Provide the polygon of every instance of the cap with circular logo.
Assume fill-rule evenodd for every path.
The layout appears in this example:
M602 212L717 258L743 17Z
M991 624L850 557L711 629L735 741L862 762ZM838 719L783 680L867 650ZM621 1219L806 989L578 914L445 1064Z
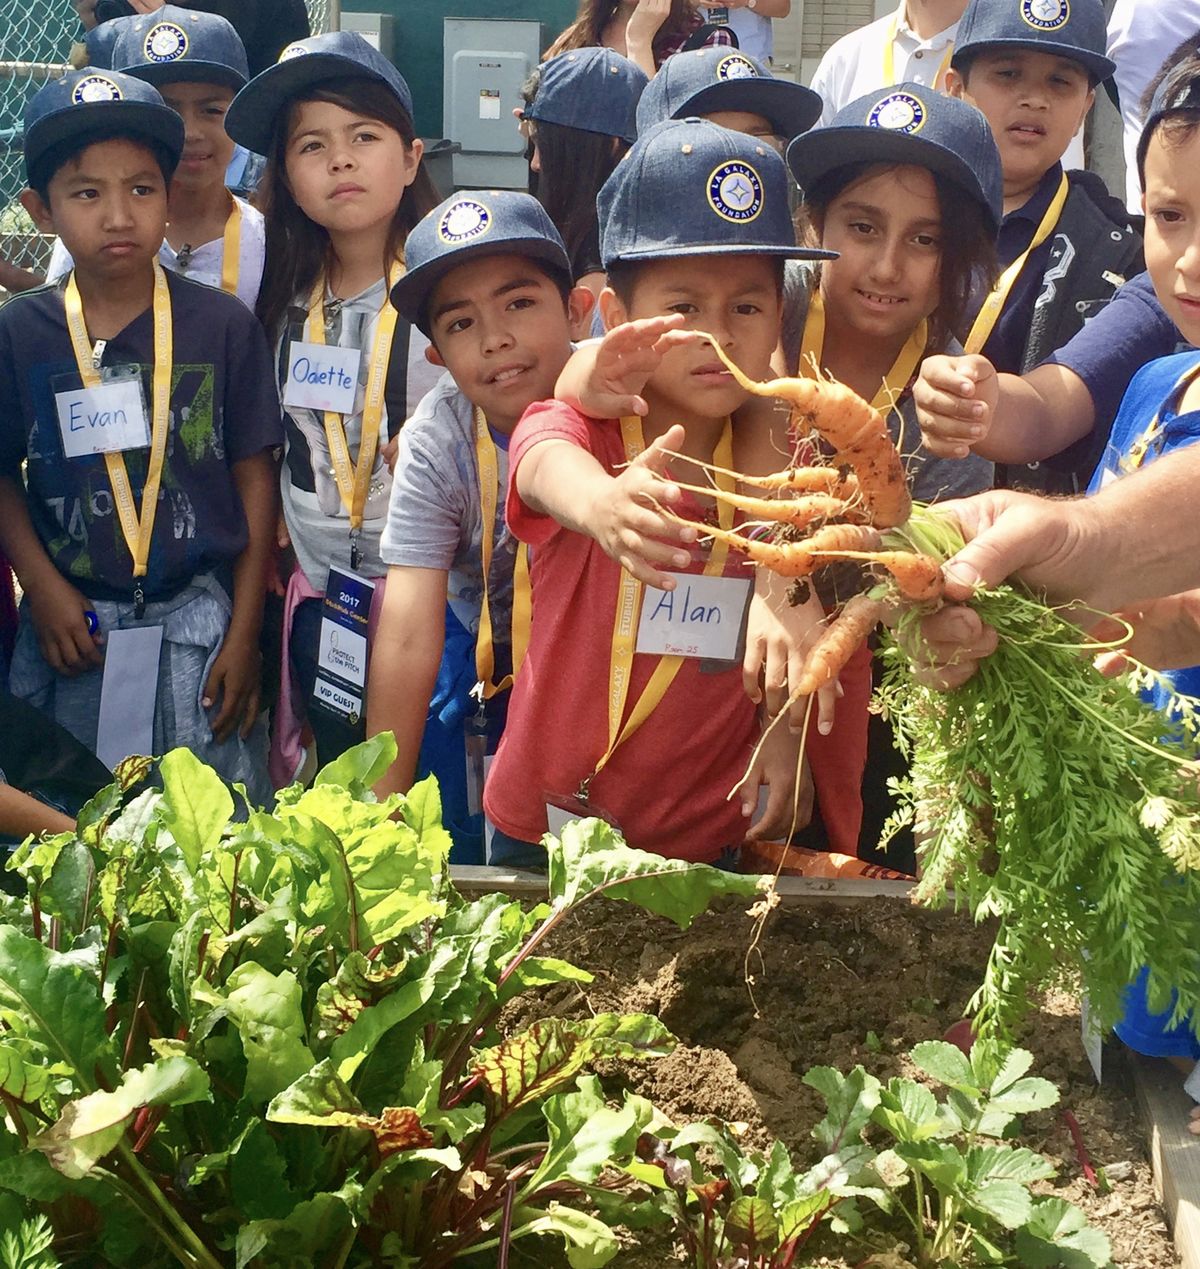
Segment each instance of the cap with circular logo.
M407 82L394 65L357 32L337 31L296 42L286 47L275 64L254 77L236 96L226 115L226 130L235 141L259 155L269 151L277 120L289 103L310 87L333 79L358 78L379 81L392 91L408 115L413 113L412 97Z
M760 115L771 124L775 133L787 140L808 130L821 116L822 104L818 95L806 87L774 77L765 65L737 50L722 45L678 53L666 60L643 94L636 110L639 133L667 119L710 115L717 112L738 111Z
M24 153L27 178L46 179L49 175L39 170L48 154L69 140L86 144L89 137L105 138L124 136L160 145L175 165L183 149L184 124L176 112L167 107L157 89L141 80L116 71L99 71L89 68L75 71L45 85L27 103L24 114Z
M811 191L826 174L851 164L876 163L908 164L923 167L950 180L981 205L990 224L998 230L1003 207L1003 179L999 153L986 118L971 104L914 83L906 83L859 98L841 109L827 126L798 137L787 147L787 163L802 189Z
M428 333L426 306L433 288L446 273L471 259L487 255L514 254L538 260L570 281L570 261L562 238L539 202L529 194L511 191L461 191L441 203L412 229L405 243L406 273L391 290L391 301L404 318Z
M762 141L697 118L657 123L643 134L602 187L598 196L602 261L606 268L618 262L713 254L751 254L814 259L830 258L831 253L797 247L790 211L786 168L775 150Z
M247 57L243 43L233 26L224 17L167 4L150 14L141 14L115 19L103 25L115 28L111 64L127 73L156 85L178 82L220 83L236 89L243 87L249 78Z
M526 118L619 138L632 143L637 134L635 115L639 99L648 82L644 71L629 59L608 48L591 47L563 53L542 63L536 94L525 112Z
M970 0L958 27L951 65L961 70L973 56L985 51L1002 51L1006 49L1027 49L1069 59L1082 64L1095 83L1109 78L1116 66L1106 55L1107 39L1105 10L1102 0Z

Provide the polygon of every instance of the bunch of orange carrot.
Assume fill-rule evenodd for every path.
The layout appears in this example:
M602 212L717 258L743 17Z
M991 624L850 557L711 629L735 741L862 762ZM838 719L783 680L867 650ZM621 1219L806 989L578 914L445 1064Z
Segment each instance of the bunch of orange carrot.
M718 539L747 556L748 562L789 579L806 579L826 565L843 559L882 568L891 578L890 594L874 591L854 596L840 608L809 652L800 683L792 685L796 696L810 695L836 678L841 668L882 617L887 599L922 604L937 602L942 592L941 562L933 556L909 549L886 549L882 531L900 528L908 520L912 506L903 464L882 414L846 386L819 375L760 382L747 378L712 339L712 345L740 386L755 395L779 398L791 406L790 428L797 447L817 437L829 452L827 460L758 477L729 471L743 486L762 491L762 496L684 484L680 487L713 497L744 515L740 532L684 520L705 536ZM745 531L751 525L761 531L751 536Z

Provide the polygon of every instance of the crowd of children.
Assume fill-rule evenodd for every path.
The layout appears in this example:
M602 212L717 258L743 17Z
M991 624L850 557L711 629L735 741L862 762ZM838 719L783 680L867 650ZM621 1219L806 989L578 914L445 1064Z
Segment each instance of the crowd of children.
M1200 117L1200 65L1187 55L1161 79L1139 156L1146 201L1144 277L1142 227L1090 172L1064 170L1064 156L1109 73L1101 0L971 0L935 83L897 82L835 107L710 33L678 21L656 42L603 3L545 61L523 111L539 194L466 189L441 200L424 166L408 85L391 62L351 32L305 38L251 79L237 32L219 16L172 7L112 22L102 64L70 73L30 99L25 117L26 211L56 242L47 282L0 308L0 544L21 588L4 709L34 708L108 766L128 753L188 746L257 801L380 730L396 734L398 757L377 792L403 791L427 771L438 775L457 860L538 864L542 834L583 813L610 819L636 846L733 868L745 840L795 836L868 857L888 803L883 781L895 762L883 724L869 721L870 653L864 645L804 728L801 701L775 729L804 649L855 580L834 571L800 603L679 519L732 526L726 506L680 486L700 467L765 475L792 449L784 417L738 388L699 330L754 378L825 371L879 407L901 452L916 497L929 502L1009 483L1055 492L1082 490L1196 438L1196 353L1155 361L1200 337L1200 275L1191 169ZM647 614L684 612L694 589L728 634L681 657ZM46 822L0 797L0 833L58 827L71 808L45 781ZM235 144L266 161L253 201L233 196L225 183Z

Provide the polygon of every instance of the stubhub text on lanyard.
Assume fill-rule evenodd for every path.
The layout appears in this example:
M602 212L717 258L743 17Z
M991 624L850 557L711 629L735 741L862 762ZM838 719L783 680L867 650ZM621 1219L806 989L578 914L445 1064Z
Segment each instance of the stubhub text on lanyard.
M357 461L351 459L344 418L354 413L362 350L327 346L326 339L325 278L322 274L312 292L302 341L293 341L289 346L287 375L282 403L321 412L339 496L350 520L350 568L357 569L360 564L359 540L371 479L379 447L389 361L399 314L386 297L403 273L403 265L397 261L389 275L383 305L377 320L361 422Z
M64 293L66 321L76 363L83 386L80 391L56 393L56 405L66 458L103 454L122 534L133 561L132 572L134 579L146 578L152 537L168 440L173 362L173 330L171 302L165 271L155 260L153 301L154 361L152 380L152 423L148 427L140 378L106 382L89 340L83 304L73 270ZM150 454L139 508L132 489L123 452L149 445ZM133 593L137 618L145 614L145 587L137 579Z

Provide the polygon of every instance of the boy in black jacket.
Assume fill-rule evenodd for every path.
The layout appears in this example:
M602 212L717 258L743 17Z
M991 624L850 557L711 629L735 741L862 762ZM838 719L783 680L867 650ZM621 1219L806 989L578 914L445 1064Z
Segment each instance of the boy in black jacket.
M1110 299L1121 283L1143 269L1141 240L1124 207L1092 172L1062 170L1061 157L1092 107L1095 86L1110 75L1114 64L1105 56L1106 32L1102 0L971 0L960 26L946 91L972 102L989 120L1001 154L1004 174L1004 218L997 242L1002 276L994 291L983 298L964 341L967 352L983 354L1000 372L1024 374L1069 341ZM1097 458L1093 445L1083 442L1043 464L997 468L997 483L1052 492L1075 492L1085 486ZM1097 428L1101 443L1107 428Z

